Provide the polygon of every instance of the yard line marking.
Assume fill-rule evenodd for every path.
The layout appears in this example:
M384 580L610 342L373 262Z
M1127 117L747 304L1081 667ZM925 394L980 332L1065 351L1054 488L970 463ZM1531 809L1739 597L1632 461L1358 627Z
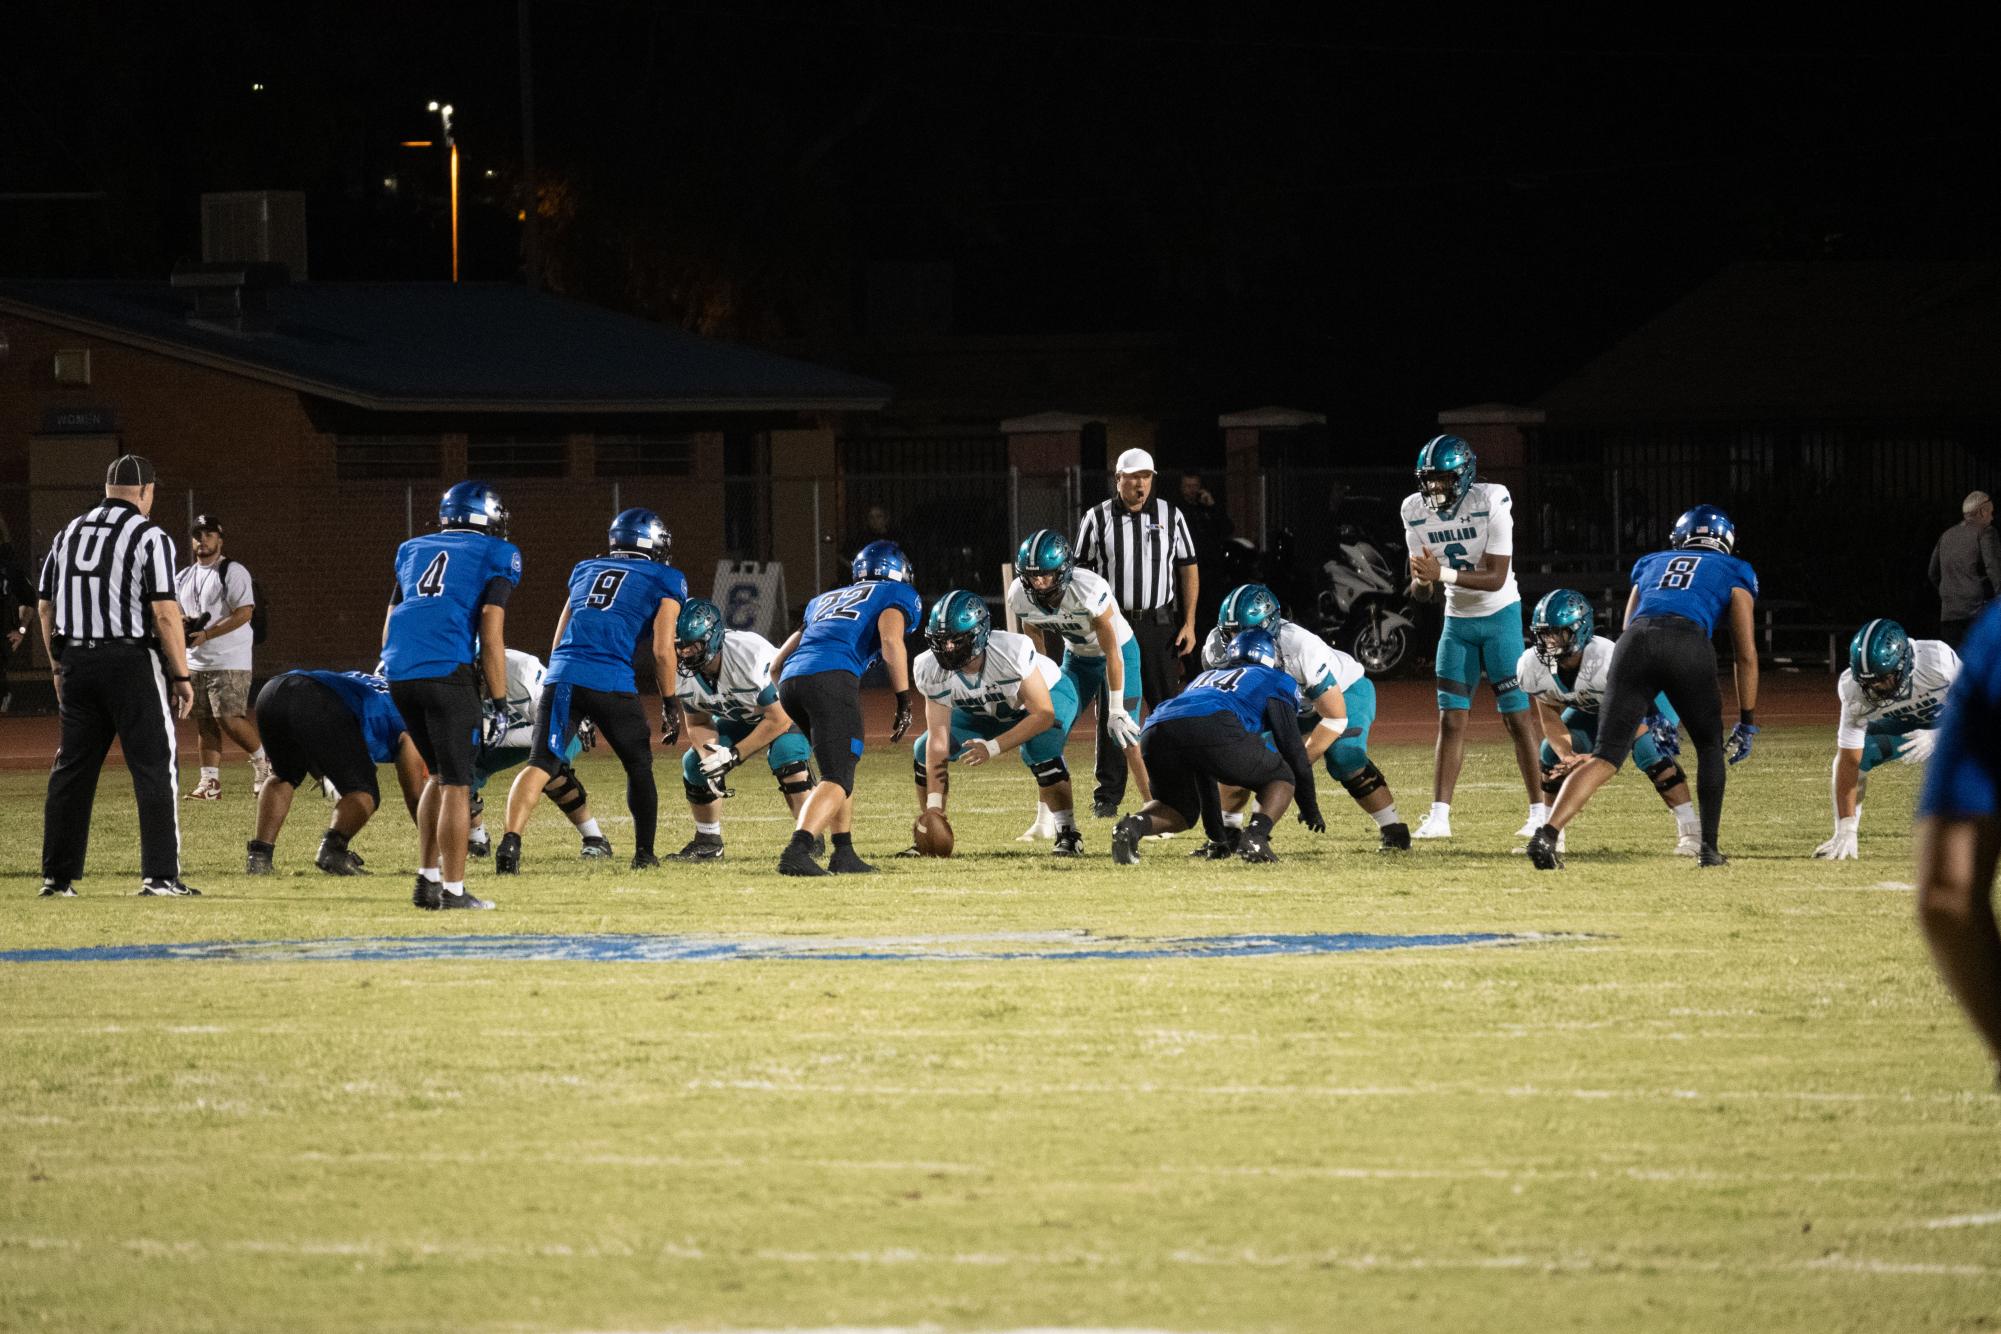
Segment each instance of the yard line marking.
M1169 1095L1211 1097L1312 1098L1397 1098L1442 1097L1560 1098L1577 1100L1686 1101L1719 1100L1793 1102L1966 1104L1987 1101L1985 1091L1929 1094L1838 1091L1541 1088L1537 1087L1229 1085L1185 1086L1154 1083L980 1085L958 1084L927 1087L887 1084L812 1084L748 1078L696 1078L682 1085L690 1091L758 1092L784 1095L960 1098Z
M1959 1215L1930 1220L1923 1223L1924 1228L1934 1230L1988 1226L2001 1223L2001 1211Z

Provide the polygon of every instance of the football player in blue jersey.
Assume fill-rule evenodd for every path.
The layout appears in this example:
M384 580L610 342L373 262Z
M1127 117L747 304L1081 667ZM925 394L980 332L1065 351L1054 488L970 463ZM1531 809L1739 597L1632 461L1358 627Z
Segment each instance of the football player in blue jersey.
M1136 864L1142 838L1191 828L1199 818L1210 841L1224 839L1217 784L1252 790L1259 806L1240 839L1239 854L1247 862L1276 862L1269 840L1273 825L1296 800L1299 820L1317 834L1326 828L1317 805L1313 769L1298 731L1299 689L1296 681L1279 668L1280 652L1270 633L1260 629L1241 632L1230 643L1225 667L1203 671L1178 695L1157 705L1143 724L1141 744L1154 795L1139 811L1120 820L1113 831L1112 856L1118 864ZM1269 731L1276 753L1260 737Z
M1920 924L1940 972L1997 1063L2001 1063L2001 935L1997 930L1992 890L2001 849L2001 602L1990 602L1961 644L1962 668L1949 692L1919 802L1915 840Z
M1727 864L1717 844L1726 779L1725 758L1733 765L1749 757L1757 730L1754 719L1759 680L1754 625L1758 581L1751 565L1735 556L1736 527L1725 513L1712 505L1699 505L1682 514L1671 531L1669 549L1642 557L1633 568L1624 632L1613 649L1593 752L1566 775L1550 818L1531 838L1525 849L1538 870L1560 869L1559 834L1623 762L1657 693L1666 695L1697 751L1697 795L1701 832L1698 864L1705 867ZM1739 721L1724 739L1713 636L1718 621L1726 616L1731 630Z
M270 679L259 693L255 708L272 774L259 793L256 835L246 845L246 874L272 875L275 843L289 813L297 787L311 774L321 775L339 796L314 862L325 873L343 876L363 874L362 860L348 845L380 805L376 766L393 762L409 813L415 818L428 780L426 769L389 695L389 683L380 676L355 672L291 671Z
M382 662L393 702L431 775L418 807L419 867L412 903L423 909L492 908L491 903L464 892L475 738L503 734L507 728L504 623L505 604L523 574L520 550L506 539L508 512L491 486L467 480L446 490L439 506L439 531L406 540L397 551L391 603L384 626Z
M663 742L678 736L680 716L672 701L676 669L674 634L680 607L687 597L685 576L669 564L672 537L656 512L631 507L616 516L609 527L607 555L582 560L573 568L537 710L530 758L509 792L505 833L494 851L496 873L511 874L519 870L522 831L545 788L564 768L570 743L586 720L611 747L627 774L627 803L634 822L633 869L658 866L654 847L659 812L648 727L631 659L642 638L649 643L662 693Z
M912 586L911 563L894 541L875 541L861 548L852 562L853 583L821 594L808 602L801 626L781 646L771 667L785 711L808 735L822 778L798 814L795 830L777 865L781 874L807 876L874 871L852 848L853 790L857 761L865 745L859 679L877 657L881 657L898 700L891 740L900 741L909 728L918 697L912 686L905 637L921 623L922 601ZM833 846L825 868L812 858L815 840L829 834Z

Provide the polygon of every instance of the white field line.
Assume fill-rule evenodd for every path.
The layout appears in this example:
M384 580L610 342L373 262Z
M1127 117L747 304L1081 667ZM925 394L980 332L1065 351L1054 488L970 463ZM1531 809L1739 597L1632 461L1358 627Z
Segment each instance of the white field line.
M1170 1251L1121 1254L1079 1250L1040 1252L923 1250L904 1247L852 1250L770 1248L709 1250L690 1240L643 1247L623 1244L546 1242L511 1245L367 1239L169 1241L151 1238L85 1239L28 1235L0 1237L0 1250L77 1253L114 1250L146 1258L195 1261L240 1254L305 1258L333 1257L395 1261L413 1257L458 1261L587 1260L646 1260L866 1267L966 1267L989 1268L1081 1267L1143 1269L1162 1264L1223 1269L1379 1272L1514 1271L1538 1273L1625 1274L1648 1271L1673 1274L1756 1275L1839 1272L1866 1276L1982 1278L2001 1276L2001 1265L1894 1260L1834 1253L1804 1261L1739 1263L1646 1253L1561 1251L1494 1254L1381 1255L1365 1251L1266 1252L1255 1248L1181 1248Z
M1930 1230L1952 1229L1989 1226L2001 1223L2001 1211L1958 1215L1925 1221L1921 1227Z
M1749 1101L1823 1103L1984 1104L1992 1097L1984 1091L1931 1094L1834 1091L1549 1088L1533 1086L1492 1087L1470 1086L1275 1086L1246 1084L1183 1086L1145 1082L1106 1084L957 1084L926 1087L888 1084L814 1084L763 1079L707 1079L687 1080L686 1090L767 1093L785 1096L856 1096L910 1098L1037 1098L1063 1096L1166 1096L1292 1099L1432 1098L1550 1098L1598 1101Z

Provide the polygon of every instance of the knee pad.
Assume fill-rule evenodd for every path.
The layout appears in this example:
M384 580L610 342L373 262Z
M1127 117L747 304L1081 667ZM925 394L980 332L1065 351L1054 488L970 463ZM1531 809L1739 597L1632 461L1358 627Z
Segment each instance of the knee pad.
M1030 763L1028 767L1039 787L1047 788L1068 781L1070 775L1063 757L1059 755L1048 760Z
M1554 797L1560 792L1563 780L1552 777L1551 771L1554 767L1553 763L1543 764L1540 785L1541 789L1545 796Z
M1329 769L1335 776L1345 782L1344 775L1375 772L1380 776L1367 755L1365 743L1360 735L1339 738L1328 752Z
M572 816L587 805L586 789L574 769L566 765L545 790L551 799L566 816Z
M1664 757L1644 770L1658 792L1664 796L1674 788L1686 782L1685 774L1673 757Z
M928 767L921 751L913 759L913 773L915 783L921 788L927 785L928 779Z
M681 767L686 799L692 805L704 805L717 800L717 795L710 785L708 778L701 773L697 748L691 746L684 754Z
M1342 785L1353 799L1359 801L1386 786L1386 778L1372 762L1367 762L1360 771L1340 779Z
M810 763L803 761L794 761L775 770L774 775L782 793L789 795L802 795L811 791L817 785Z

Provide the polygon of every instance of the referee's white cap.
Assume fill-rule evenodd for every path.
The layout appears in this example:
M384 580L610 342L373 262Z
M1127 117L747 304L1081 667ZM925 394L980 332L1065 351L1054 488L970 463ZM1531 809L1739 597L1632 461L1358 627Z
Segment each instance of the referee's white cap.
M1154 460L1148 451L1138 448L1129 448L1122 453L1117 460L1115 468L1116 475L1124 475L1142 473L1153 473L1155 469Z

